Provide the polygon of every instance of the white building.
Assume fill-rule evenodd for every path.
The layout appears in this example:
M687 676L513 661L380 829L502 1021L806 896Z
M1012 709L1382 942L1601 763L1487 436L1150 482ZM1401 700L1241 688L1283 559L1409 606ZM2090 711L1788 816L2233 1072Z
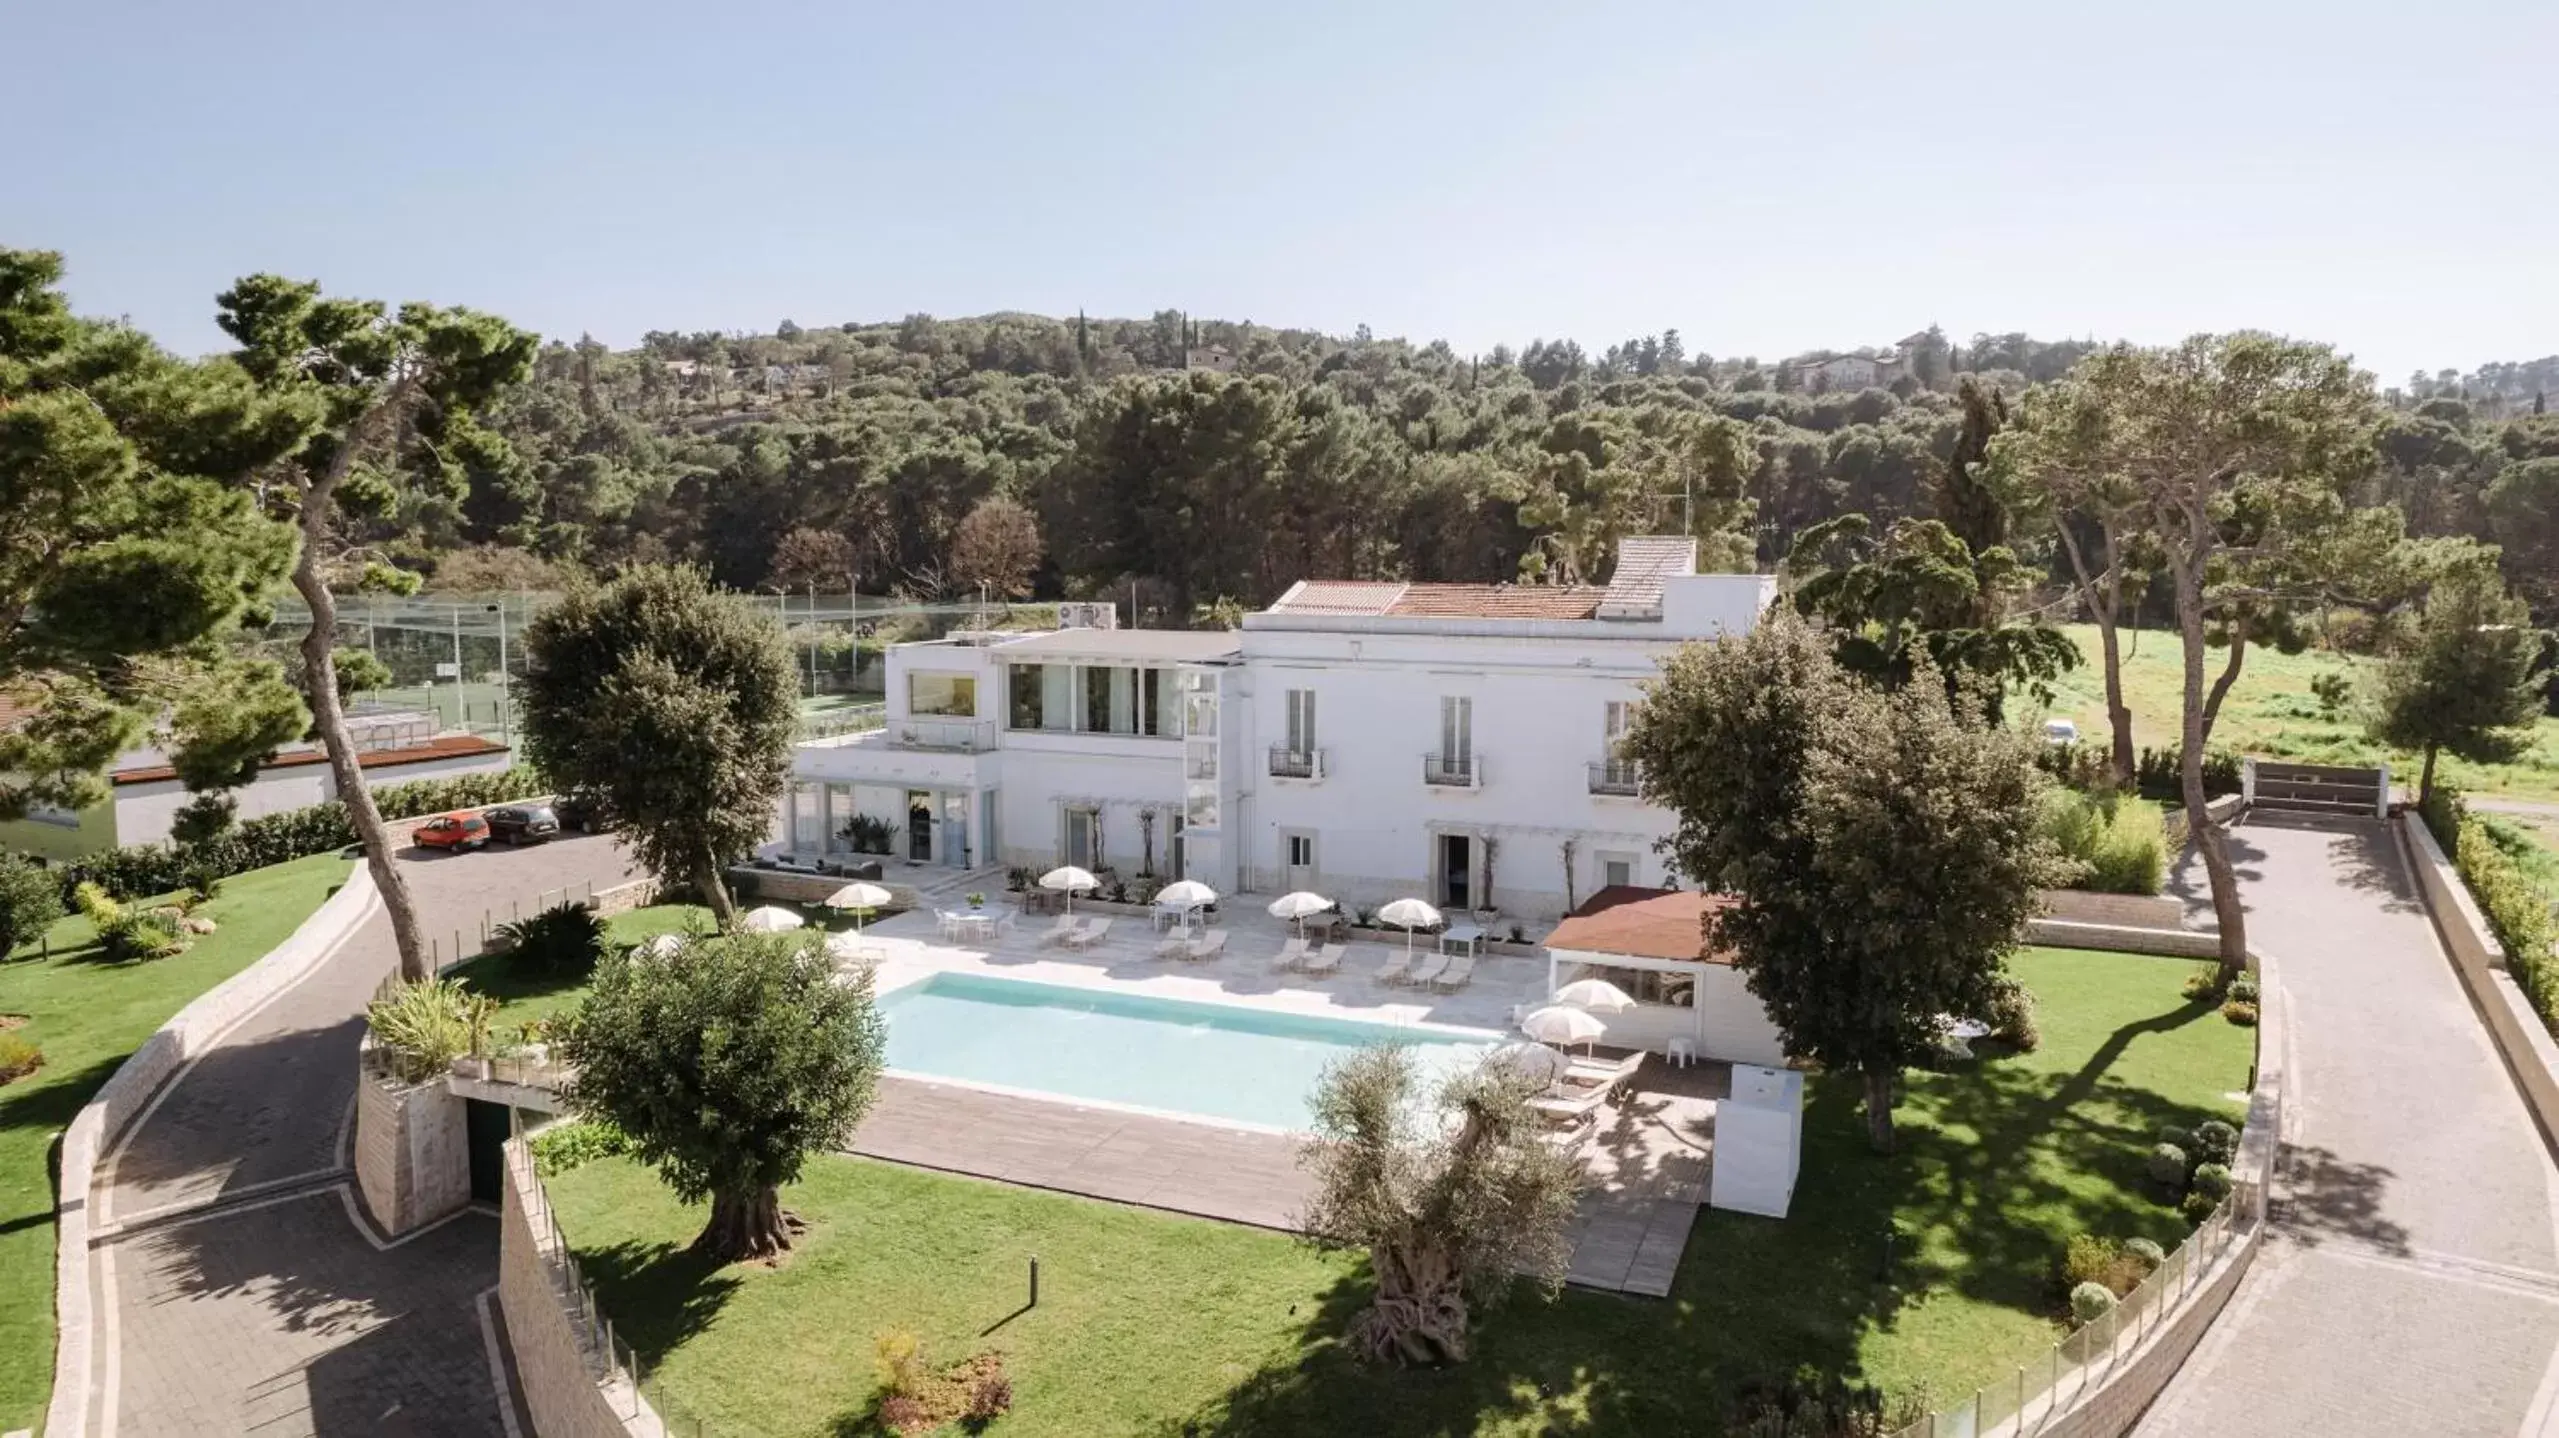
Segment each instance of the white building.
M1695 542L1686 539L1627 539L1610 585L1578 587L1304 581L1230 633L1070 628L1044 634L965 634L891 649L886 729L799 746L785 843L801 860L848 857L850 823L891 826L898 858L953 867L1060 864L1200 879L1223 892L1317 891L1355 906L1420 892L1436 905L1543 923L1604 886L1666 882L1654 844L1672 829L1670 815L1638 800L1633 769L1610 756L1643 683L1680 644L1746 631L1774 597L1771 577L1694 574Z

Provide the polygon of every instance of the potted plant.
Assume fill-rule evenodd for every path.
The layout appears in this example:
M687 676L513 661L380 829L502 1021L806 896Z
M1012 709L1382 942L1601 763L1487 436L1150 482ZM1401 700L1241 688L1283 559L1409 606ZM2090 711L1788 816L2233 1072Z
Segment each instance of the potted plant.
M971 892L966 895L966 902L972 911L980 911L985 907L986 895L982 892Z

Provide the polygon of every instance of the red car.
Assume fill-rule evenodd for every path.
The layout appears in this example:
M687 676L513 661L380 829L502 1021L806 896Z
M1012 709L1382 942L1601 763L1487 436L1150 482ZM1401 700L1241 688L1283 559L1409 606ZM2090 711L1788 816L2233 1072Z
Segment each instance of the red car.
M419 847L466 851L479 849L489 841L491 832L487 821L478 814L452 813L433 818L420 825L415 832L414 839Z

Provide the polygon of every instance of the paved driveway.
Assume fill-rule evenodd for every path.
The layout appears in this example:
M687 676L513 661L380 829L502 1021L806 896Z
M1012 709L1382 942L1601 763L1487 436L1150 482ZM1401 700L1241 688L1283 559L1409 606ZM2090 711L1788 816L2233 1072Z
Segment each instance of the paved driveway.
M2546 1431L2559 1341L2559 1173L2433 932L2392 837L2381 823L2257 816L2233 832L2255 946L2275 959L2290 1007L2285 1165L2270 1242L2215 1328L2137 1431L2144 1438L2245 1434L2511 1436ZM2179 883L2198 892L2203 879L2190 861Z
M224 1038L169 1086L103 1165L98 1183L101 1230L117 1235L94 1250L100 1356L91 1431L105 1438L153 1438L157 1435L490 1435L511 1433L486 1331L496 1319L478 1299L496 1280L496 1222L476 1211L386 1247L355 1222L343 1158L363 1005L396 963L387 916L378 914L316 971ZM480 915L562 887L619 882L628 863L610 837L573 837L536 848L451 856L411 853L401 861L428 929L476 929Z

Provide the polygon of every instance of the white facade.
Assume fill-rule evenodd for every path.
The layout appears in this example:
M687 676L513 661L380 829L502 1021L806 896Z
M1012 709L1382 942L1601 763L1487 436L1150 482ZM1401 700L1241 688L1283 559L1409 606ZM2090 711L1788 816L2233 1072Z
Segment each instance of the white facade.
M1225 893L1312 889L1352 906L1418 893L1438 905L1542 923L1605 885L1668 883L1655 844L1672 830L1671 816L1634 797L1634 772L1609 755L1643 683L1680 644L1747 631L1774 595L1767 576L1695 575L1688 541L1632 540L1606 591L1318 582L1303 585L1229 634L1072 630L1040 635L965 635L891 650L886 730L799 747L786 843L801 858L845 856L844 826L854 813L898 824L897 856L946 865L1080 866L1198 878Z

